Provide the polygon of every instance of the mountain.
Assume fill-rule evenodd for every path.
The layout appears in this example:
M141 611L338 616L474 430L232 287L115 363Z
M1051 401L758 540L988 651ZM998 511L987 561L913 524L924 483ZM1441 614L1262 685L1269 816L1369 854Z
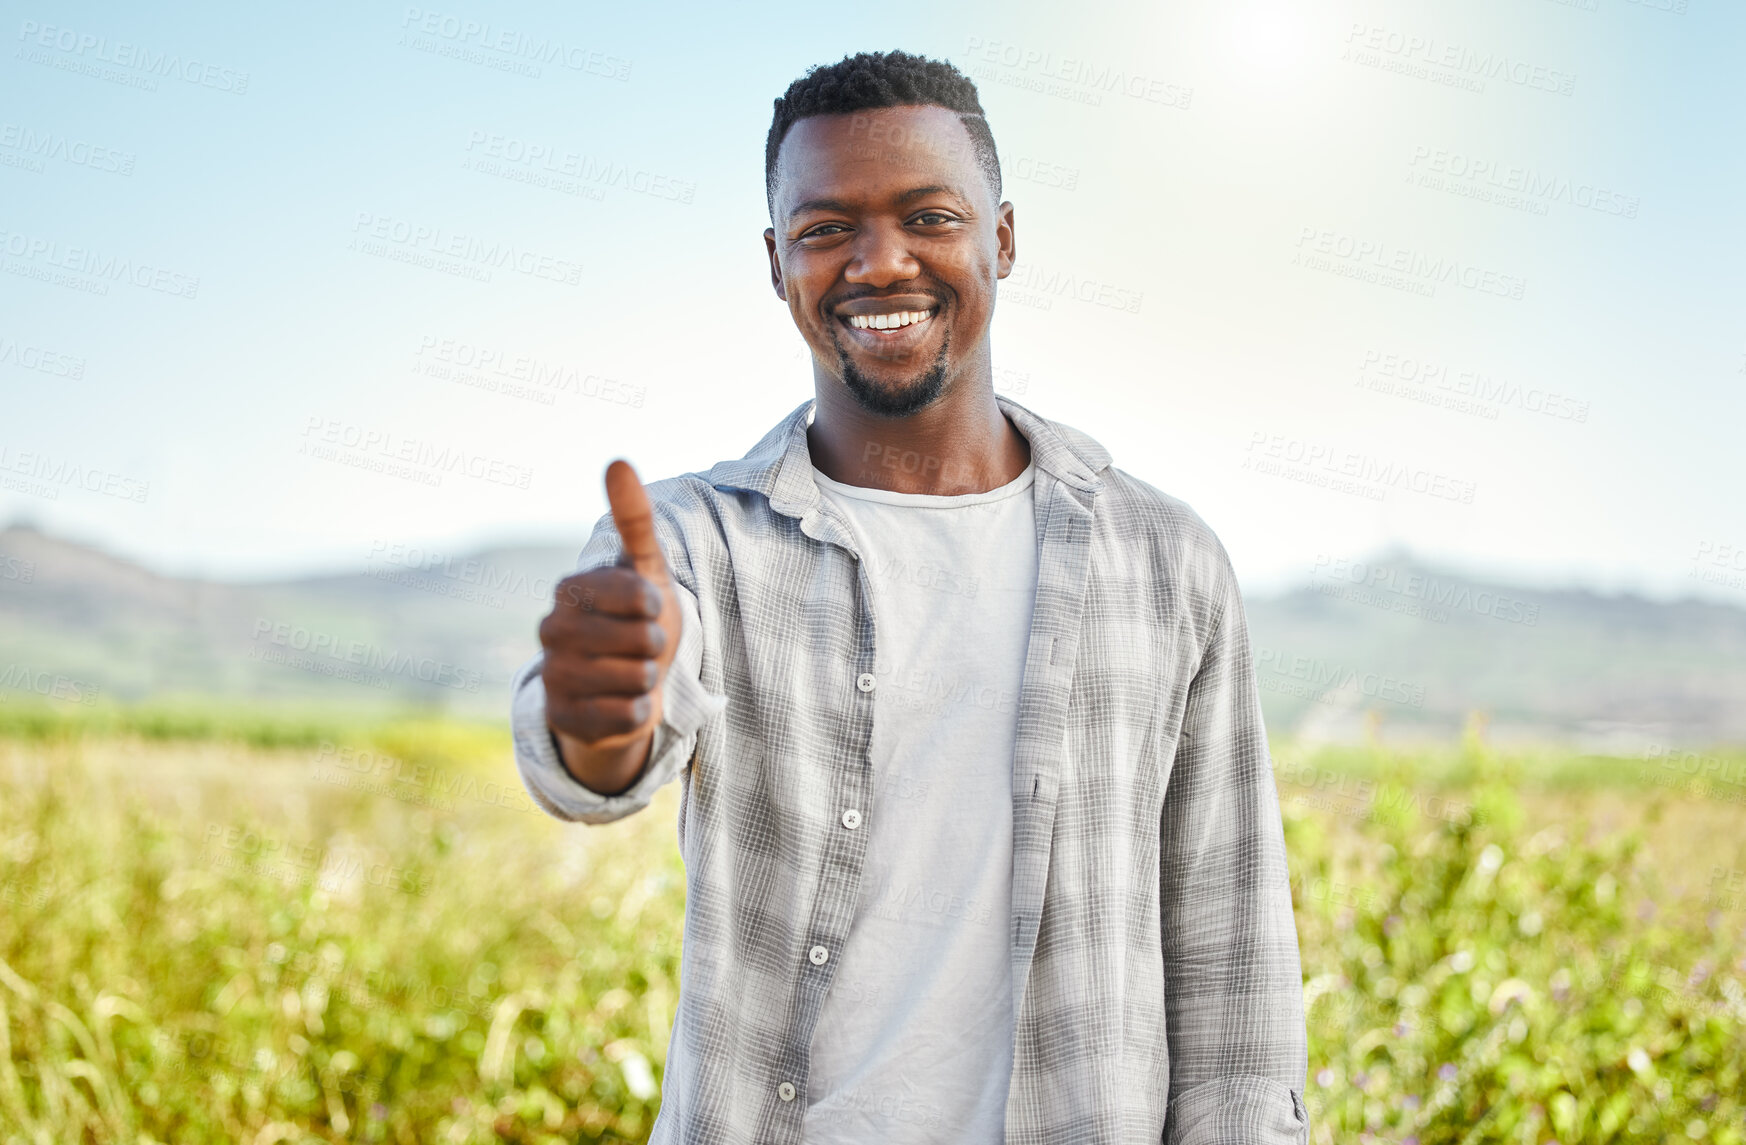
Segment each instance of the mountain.
M203 695L265 701L331 702L368 710L413 705L481 715L502 715L512 674L537 648L537 623L549 606L553 581L574 565L575 553L557 548L501 548L433 564L420 553L386 549L353 572L267 583L230 583L160 576L131 562L28 528L0 531L0 696L33 686L39 692L63 676L62 696L93 694L126 702L162 695Z
M549 606L554 581L574 566L571 547L499 547L448 560L386 547L353 571L268 583L234 583L167 577L85 545L16 525L0 535L0 699L37 691L67 702L193 694L253 701L311 701L378 710L413 705L487 717L504 714L511 674L537 649L537 623ZM1450 572L1393 553L1367 563L1328 566L1299 590L1244 600L1268 727L1307 739L1451 738L1475 711L1487 718L1493 738L1574 743L1598 750L1635 754L1652 745L1692 746L1746 742L1746 609L1696 600L1662 603L1635 596L1522 587Z
M1637 753L1651 746L1746 743L1746 609L1694 599L1664 603L1629 594L1601 595L1586 590L1530 588L1434 568L1397 552L1370 561L1326 566L1301 589L1246 602L1262 695L1270 726L1287 726L1301 736L1354 740L1367 721L1409 737L1449 738L1473 711L1484 714L1493 740L1553 740L1616 753Z

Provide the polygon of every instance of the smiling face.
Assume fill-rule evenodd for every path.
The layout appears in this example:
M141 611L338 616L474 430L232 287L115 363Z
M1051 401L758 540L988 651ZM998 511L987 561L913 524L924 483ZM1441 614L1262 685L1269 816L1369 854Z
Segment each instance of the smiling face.
M776 225L765 233L773 283L823 372L847 388L865 410L886 416L902 416L923 408L959 382L968 370L988 371L987 337L998 280L1009 275L1015 254L1011 203L997 205L957 113L937 106L905 106L806 118L794 124L781 144L773 205Z

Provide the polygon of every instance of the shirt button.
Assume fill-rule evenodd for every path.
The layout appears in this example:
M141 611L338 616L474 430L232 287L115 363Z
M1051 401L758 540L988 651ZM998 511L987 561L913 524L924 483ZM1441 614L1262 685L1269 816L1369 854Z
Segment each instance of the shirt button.
M844 827L850 830L854 830L860 825L861 819L861 813L856 809L851 808L844 811L841 820Z
M781 1101L786 1102L792 1101L796 1095L796 1089L792 1083L785 1081L778 1086L778 1094Z
M876 683L876 677L871 673L863 673L858 676L856 683L859 690L865 693L874 690Z
M815 965L822 965L829 959L829 953L827 948L821 945L817 945L810 949L809 955L810 961Z

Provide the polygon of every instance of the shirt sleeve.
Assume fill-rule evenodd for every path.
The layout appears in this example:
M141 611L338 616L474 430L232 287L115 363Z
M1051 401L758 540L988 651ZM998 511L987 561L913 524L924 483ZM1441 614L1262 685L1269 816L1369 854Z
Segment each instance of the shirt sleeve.
M546 700L542 678L543 652L535 656L517 674L512 683L512 727L518 771L534 802L559 819L594 824L616 821L647 806L660 788L680 774L695 753L700 727L725 706L725 697L709 695L701 683L704 637L695 585L687 583L690 564L682 558L680 534L656 503L656 527L673 576L681 623L680 642L663 684L663 714L655 730L648 761L633 786L618 794L605 795L584 786L565 769L546 719ZM617 562L622 549L609 514L601 519L579 559L577 571L587 571Z
M1261 713L1245 614L1235 577L1221 548L1219 587L1212 594L1218 607L1197 673L1191 684L1162 814L1160 874L1170 1091L1164 1145L1307 1145L1310 1129L1303 1099L1307 1062L1300 959L1278 801Z

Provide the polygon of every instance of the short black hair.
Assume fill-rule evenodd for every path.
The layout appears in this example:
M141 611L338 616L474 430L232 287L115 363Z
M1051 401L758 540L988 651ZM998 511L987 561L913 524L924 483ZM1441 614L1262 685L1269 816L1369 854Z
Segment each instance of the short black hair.
M931 105L957 112L971 139L975 157L998 203L1001 199L1002 185L995 143L973 82L950 63L899 51L854 54L834 64L813 66L774 101L774 113L766 144L766 179L767 199L774 222L775 173L780 146L793 125L804 118L900 106Z

